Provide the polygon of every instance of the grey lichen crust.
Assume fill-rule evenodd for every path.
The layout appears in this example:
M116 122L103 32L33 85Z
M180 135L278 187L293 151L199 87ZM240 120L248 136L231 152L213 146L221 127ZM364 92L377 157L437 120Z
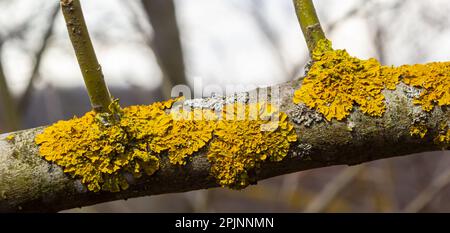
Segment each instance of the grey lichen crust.
M421 92L422 91L418 88L401 83L396 86L398 86L403 89L403 90L408 98L418 98L420 96Z
M294 157L298 157L302 159L309 159L305 157L312 155L311 154L312 152L312 145L305 143L300 143L295 146L296 148L293 150L292 155Z
M292 121L300 125L305 125L303 126L309 127L313 125L315 123L324 122L325 118L319 113L313 109L308 108L306 105L302 104L297 104L299 105L296 105L291 109L287 111Z
M211 97L196 99L185 100L182 107L186 107L196 109L210 109L216 111L221 111L224 105L236 103L247 103L249 100L249 93L245 92L241 92L243 93L236 93L229 96L226 96L214 95Z

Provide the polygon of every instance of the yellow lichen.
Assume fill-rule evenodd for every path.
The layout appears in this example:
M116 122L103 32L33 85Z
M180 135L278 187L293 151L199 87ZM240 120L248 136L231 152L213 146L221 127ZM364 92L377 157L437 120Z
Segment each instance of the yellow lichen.
M441 145L442 145L444 149L450 147L450 123L448 122L444 122L440 125L439 132L439 133L434 140L436 144Z
M199 150L207 144L211 139L216 123L215 121L217 117L212 110L202 110L196 109L192 111L186 111L172 112L172 117L174 121L172 129L173 133L169 134L164 140L169 147L168 153L170 162L173 164L186 165L186 158Z
M428 131L427 126L423 124L414 124L410 129L410 135L413 136L419 136L420 138L424 138L424 137Z
M15 140L15 134L9 134L6 138L7 141L12 142Z
M300 89L296 90L294 96L294 103L305 103L308 107L313 108L324 115L328 121L333 119L342 120L352 112L354 102L360 106L360 110L369 115L374 116L381 116L386 109L382 92L384 88L393 89L398 82L398 76L383 75L390 70L389 68L381 66L378 61L374 59L362 60L351 56L344 50L332 50L330 41L321 41L313 52L314 63L309 71L307 76L304 80Z
M92 191L105 190L115 192L129 187L125 177L126 172L138 177L144 172L149 176L159 169L159 159L156 154L168 147L159 144L162 137L166 136L170 126L171 117L164 110L171 107L175 100L158 103L148 106L134 106L124 109L121 113L120 121L113 124L104 124L101 117L93 112L89 112L82 117L66 121L60 121L44 130L42 134L37 135L35 142L40 145L40 154L47 160L55 163L64 168L64 172L81 179L82 183L86 184L88 189Z
M207 157L211 164L211 171L218 181L220 185L235 188L242 188L247 186L251 181L249 178L249 172L258 167L259 163L266 160L273 161L281 161L287 154L289 149L290 143L296 141L297 137L292 125L287 121L287 117L285 113L276 112L270 105L258 104L233 104L225 107L221 118L217 123L214 133L215 139L211 142ZM270 115L275 115L279 117L279 121L271 121L264 118Z
M320 40L317 44L311 55L311 58L315 61L321 60L325 53L333 51L332 44L330 40Z
M186 165L186 157L196 152L204 146L211 140L214 127L214 122L215 116L212 110L174 111L168 114L163 111L159 112L147 112L148 106L132 106L124 109L125 114L130 117L123 118L120 125L127 128L133 138L146 141L150 149L156 153L160 153L167 150L169 155L170 162L173 164ZM167 102L165 103L156 103L161 110L170 107L172 103Z
M246 105L233 105L232 110L238 110L230 115L230 111L224 111L223 119L219 119L214 111L201 109L169 111L176 99L147 106L132 106L121 109L116 100L110 105L111 114L97 114L91 111L81 117L66 121L60 121L44 130L35 140L40 147L40 153L45 159L62 167L64 171L73 177L78 178L92 191L98 191L102 190L115 192L129 188L125 178L127 173L132 174L135 178L139 177L144 173L151 175L159 169L159 160L166 152L171 164L184 165L189 161L189 156L205 147L211 142L208 158L212 163L211 173L216 177L222 186L245 187L248 183L247 170L254 168L258 163L267 159L271 161L279 161L286 156L291 142L296 140L296 135L292 125L288 123L286 114L276 112L274 108L266 104L264 108L260 104ZM243 112L247 118L253 112L259 113L257 117L240 121L234 117ZM278 114L279 121L270 121L262 118Z
M382 116L386 108L382 90L387 89L394 90L400 79L406 84L420 88L422 92L419 97L414 100L414 104L420 104L425 111L431 111L435 104L442 106L450 104L450 62L435 62L427 64L407 65L396 67L383 66L375 59L362 60L351 56L344 50L333 50L328 40L321 40L313 51L312 56L314 63L305 78L300 89L296 90L293 99L294 103L303 103L323 114L328 121L333 119L342 120L350 114L355 103L361 111L371 116Z
M45 129L44 132L36 137L36 143L40 145L40 154L47 160L55 163L64 168L64 172L78 178L92 191L98 191L101 189L111 191L119 191L128 187L123 172L128 171L139 175L142 167L155 167L147 171L156 171L159 165L159 161L146 147L139 143L132 143L126 131L118 125L108 126L104 126L96 120L94 112L90 112L80 118L75 118L68 121L61 121Z
M409 85L420 88L422 92L419 97L414 100L414 104L421 104L423 111L431 111L436 103L438 106L450 105L450 62L434 62L426 64L406 65L400 67L403 78L402 81Z

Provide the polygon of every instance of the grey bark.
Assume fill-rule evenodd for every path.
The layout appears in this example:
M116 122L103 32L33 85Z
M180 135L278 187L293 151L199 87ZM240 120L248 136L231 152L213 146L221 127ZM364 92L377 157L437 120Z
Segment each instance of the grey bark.
M288 155L282 162L266 162L252 174L259 180L303 170L342 164L353 165L384 158L407 155L419 152L441 150L432 140L437 132L439 124L450 116L449 108L437 107L430 113L424 114L418 106L413 106L409 87L400 83L396 91L385 91L387 109L383 117L371 117L363 114L356 109L345 121L325 122L318 114L292 104L293 91L301 85L301 79L279 85L281 95L273 98L281 103L280 110L286 112L295 125L299 138L298 142L292 145ZM160 169L152 176L143 177L133 182L128 190L117 193L102 192L96 193L86 191L79 181L70 178L62 172L61 168L42 159L34 142L34 136L43 131L43 127L16 132L14 141L6 141L6 134L0 136L0 212L52 212L104 202L135 197L187 191L217 187L215 179L208 174L210 166L203 151L195 154L186 166L177 166L169 164L167 158L163 156ZM411 136L409 130L418 117L428 123L429 131L423 139Z

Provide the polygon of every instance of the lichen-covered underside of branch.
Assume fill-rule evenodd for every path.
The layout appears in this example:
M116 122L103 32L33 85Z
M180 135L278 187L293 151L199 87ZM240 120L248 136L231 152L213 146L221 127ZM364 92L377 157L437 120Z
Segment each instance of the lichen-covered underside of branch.
M445 121L449 114L449 107L435 107L430 113L420 117L426 117L427 126L437 126L429 128L424 138L410 136L411 125L421 112L421 107L413 104L413 97L409 94L410 88L404 84L398 84L396 90L383 90L386 100L386 111L382 117L371 117L355 109L343 122L334 120L330 122L324 120L311 123L314 119L314 111L302 109L292 101L294 92L301 86L302 79L280 84L279 104L281 102L280 111L286 112L295 126L298 136L298 141L292 144L288 155L281 162L264 162L254 175L256 180L260 180L297 171L342 164L353 165L373 160L441 149L432 141L439 130L439 122ZM14 132L14 138L7 139L7 135L0 135L0 212L51 212L115 200L150 195L179 192L217 187L217 182L210 174L210 165L203 151L198 152L192 157L192 161L183 166L171 165L167 157L161 159L160 169L154 175L132 180L128 189L117 193L105 192L88 192L79 181L68 177L61 168L44 160L39 154L35 141L35 136L43 131L44 127ZM251 98L249 102L256 102Z

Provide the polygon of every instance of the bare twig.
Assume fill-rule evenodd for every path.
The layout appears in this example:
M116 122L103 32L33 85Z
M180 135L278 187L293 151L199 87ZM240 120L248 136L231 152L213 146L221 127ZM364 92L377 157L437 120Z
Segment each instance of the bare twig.
M80 0L61 0L61 5L67 28L80 68L90 100L93 109L97 112L110 112L109 108L108 108L112 101L110 93L104 79L103 73L94 50L88 31L84 18L80 2Z
M379 211L387 212L398 211L398 204L395 193L395 189L394 178L392 172L392 161L387 160L380 163L378 167L373 166L367 167L369 171L369 181L371 181L374 187L374 200L377 204Z
M442 190L450 184L450 169L447 169L433 179L429 185L421 192L404 208L404 212L419 212L425 208Z
M300 25L310 53L313 51L318 41L326 38L321 26L314 7L312 0L293 0Z
M336 177L333 181L328 183L322 190L305 209L305 212L323 212L329 204L348 184L352 182L355 177L359 174L364 167L365 166L356 166L347 168Z

